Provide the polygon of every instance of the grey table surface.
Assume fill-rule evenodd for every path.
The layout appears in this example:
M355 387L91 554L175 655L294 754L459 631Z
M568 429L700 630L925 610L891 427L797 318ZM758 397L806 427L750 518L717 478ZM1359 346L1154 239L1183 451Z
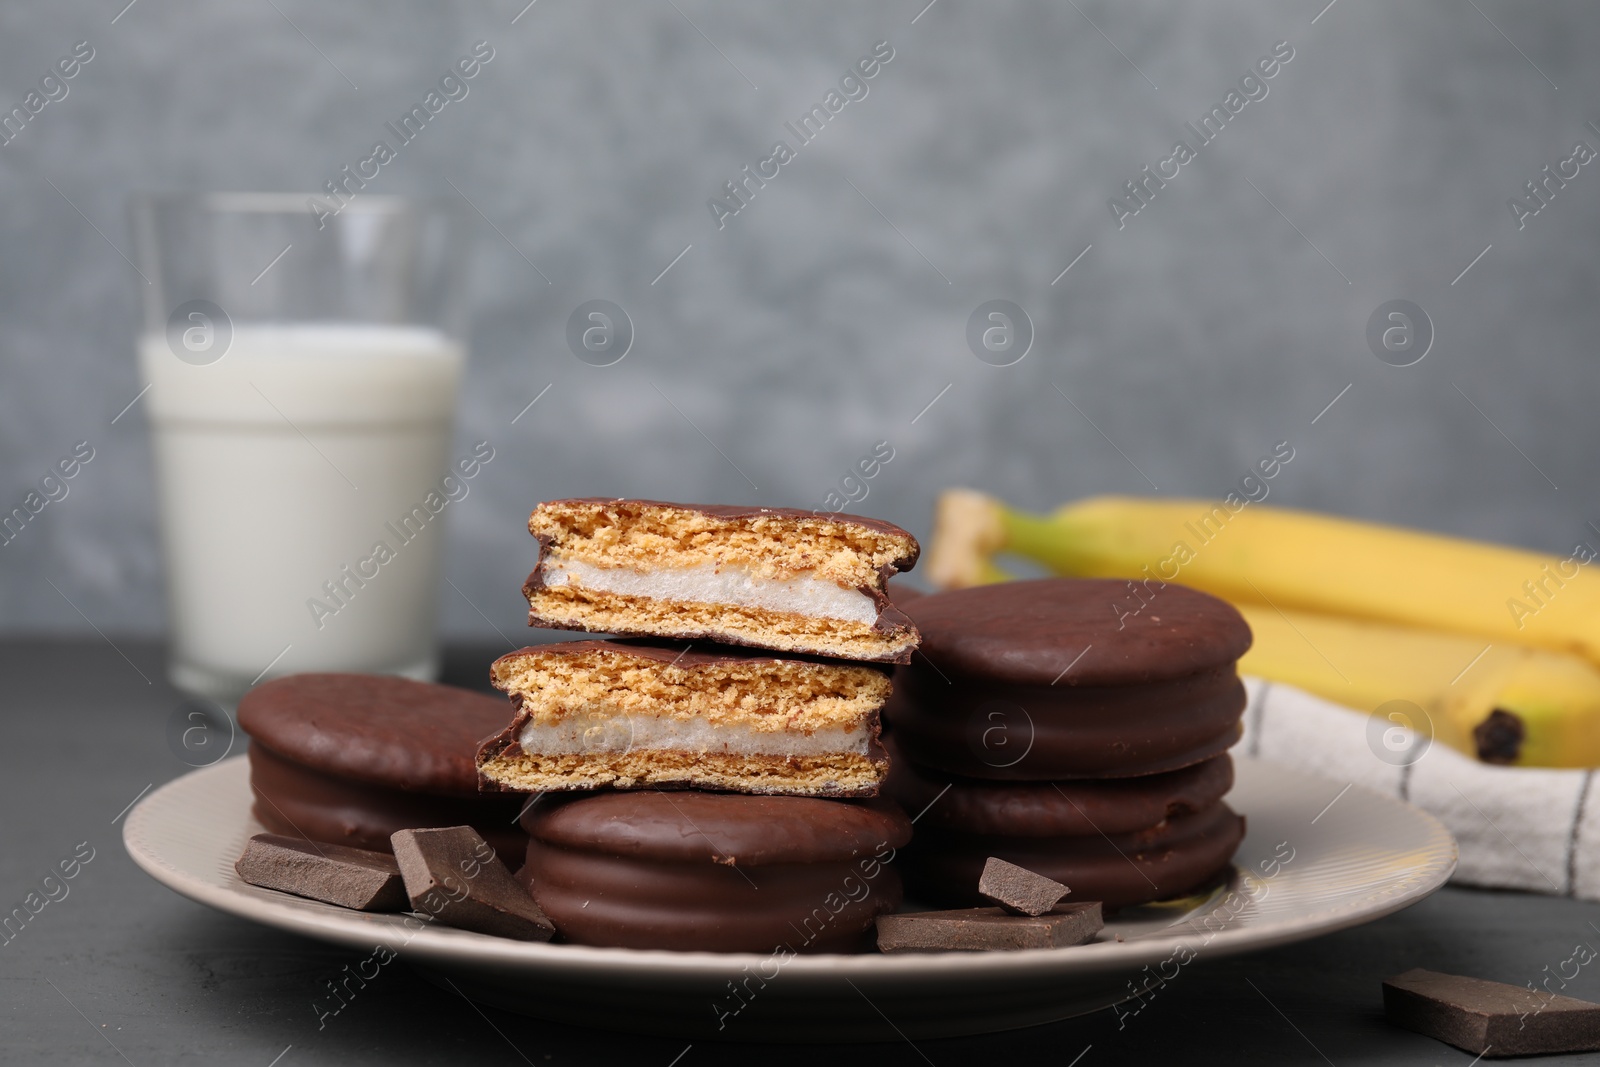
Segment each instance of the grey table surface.
M756 1060L769 1065L860 1062L951 1065L1026 1060L1084 1067L1113 1063L1470 1064L1474 1057L1387 1024L1381 1014L1381 979L1416 966L1522 984L1567 959L1578 942L1600 944L1600 903L1450 888L1396 916L1304 944L1235 959L1200 961L1121 1027L1110 1011L1012 1033L909 1044L885 1025L885 1043L859 1046L754 1046L617 1035L475 1007L444 994L405 968L391 968L321 1030L312 1007L319 981L360 955L221 914L174 894L139 871L122 848L120 814L140 792L188 770L168 742L169 723L181 700L163 681L160 647L133 642L40 642L0 644L0 795L5 827L0 843L0 907L17 906L54 864L86 842L94 851L64 898L49 904L0 950L0 1063L156 1065L196 1063L288 1067L311 1063L532 1064L621 1063L685 1067ZM493 648L451 650L445 679L479 686ZM1567 994L1600 1000L1600 967L1570 981ZM1595 1061L1595 1056L1541 1058L1546 1065Z

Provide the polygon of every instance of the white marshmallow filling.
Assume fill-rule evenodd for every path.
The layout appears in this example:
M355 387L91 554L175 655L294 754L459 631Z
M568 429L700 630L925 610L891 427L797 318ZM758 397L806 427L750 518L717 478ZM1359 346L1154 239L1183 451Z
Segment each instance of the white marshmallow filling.
M632 751L679 751L701 755L817 757L844 754L865 756L868 752L869 730L828 727L807 733L783 730L758 730L745 726L715 725L700 717L629 714L614 709L597 709L572 714L553 724L527 723L518 735L518 745L530 755L558 756L577 755L616 756Z
M663 568L646 571L630 567L604 567L552 555L543 562L543 582L549 588L567 587L664 601L728 605L873 625L880 614L872 598L863 591L806 574L790 579L756 578L746 566L704 564L688 567Z

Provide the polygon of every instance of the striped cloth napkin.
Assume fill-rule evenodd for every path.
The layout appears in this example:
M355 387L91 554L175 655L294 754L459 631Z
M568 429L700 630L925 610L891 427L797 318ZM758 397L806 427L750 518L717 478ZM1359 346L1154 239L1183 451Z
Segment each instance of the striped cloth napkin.
M1367 787L1411 803L1440 819L1459 843L1460 861L1452 881L1459 884L1521 890L1600 901L1600 790L1592 788L1593 770L1517 768L1486 765L1397 725L1327 702L1281 683L1246 678L1250 698L1245 717L1245 735L1234 752L1314 772L1332 780Z

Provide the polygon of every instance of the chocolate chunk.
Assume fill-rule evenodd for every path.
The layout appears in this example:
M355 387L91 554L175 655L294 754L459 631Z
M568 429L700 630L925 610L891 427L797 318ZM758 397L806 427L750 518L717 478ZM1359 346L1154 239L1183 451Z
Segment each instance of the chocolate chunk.
M412 906L447 925L492 935L525 940L549 941L555 932L553 924L525 890L517 884L491 848L475 830L468 826L400 830L390 840Z
M978 885L978 893L1014 915L1039 916L1055 907L1070 891L1069 887L1025 868L991 856L986 860Z
M877 920L878 948L885 953L928 951L973 950L1011 950L1064 947L1086 943L1103 927L1100 902L1061 904L1049 913L1032 918L1010 915L1000 908L978 908L879 916Z
M269 833L252 836L234 868L245 882L348 908L369 911L401 911L407 906L407 898L395 858L383 853Z
M1383 982L1385 1014L1391 1023L1426 1035L1466 1051L1491 1058L1600 1049L1600 1004L1497 982L1414 969Z

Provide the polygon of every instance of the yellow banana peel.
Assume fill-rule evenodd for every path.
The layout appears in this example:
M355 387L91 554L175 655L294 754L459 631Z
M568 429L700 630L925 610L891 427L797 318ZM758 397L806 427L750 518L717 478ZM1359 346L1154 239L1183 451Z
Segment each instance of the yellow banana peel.
M1377 714L1393 701L1411 702L1425 713L1425 721L1408 724L1431 734L1436 741L1486 762L1553 767L1600 766L1600 669L1573 655L1509 645L1484 644L1477 638L1241 603L1237 606L1251 627L1255 642L1239 663L1240 672L1282 682L1360 711Z
M1240 671L1287 683L1369 714L1391 701L1406 700L1426 712L1424 727L1441 743L1490 762L1553 767L1600 767L1600 579L1534 553L1254 505L1196 527L1210 505L1200 501L1148 501L1104 496L1067 506L1048 516L1028 515L972 490L953 490L942 495L928 561L933 582L946 589L1009 579L993 558L1001 554L1022 555L1060 574L1130 578L1148 595L1164 580L1205 589L1238 605L1256 636ZM1518 625L1482 609L1520 575L1549 576L1532 612Z
M950 588L982 580L982 567L997 552L1026 556L1061 574L1152 579L1186 584L1236 603L1253 603L1477 636L1487 641L1575 653L1600 665L1600 577L1588 565L1600 552L1580 541L1569 555L1555 557L1513 548L1259 504L1104 496L1075 502L1044 516L1018 511L971 489L942 494L928 563L934 583Z

